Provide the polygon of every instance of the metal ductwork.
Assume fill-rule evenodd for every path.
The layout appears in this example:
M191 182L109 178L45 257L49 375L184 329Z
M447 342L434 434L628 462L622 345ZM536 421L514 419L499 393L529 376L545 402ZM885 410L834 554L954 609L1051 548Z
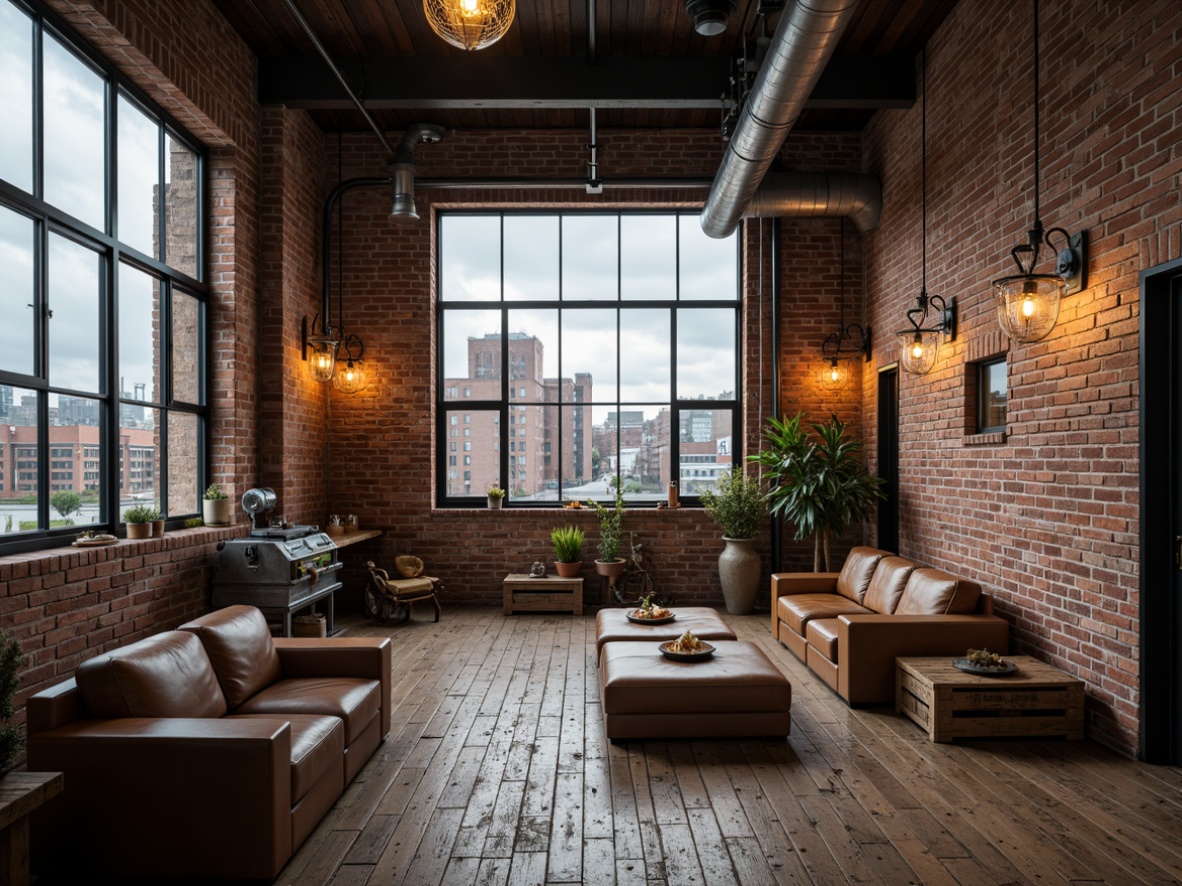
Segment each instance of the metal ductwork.
M796 0L783 14L773 36L771 46L745 104L701 214L701 225L706 234L715 238L724 238L733 232L822 73L857 5L857 0Z
M882 211L882 194L880 181L871 174L835 172L809 173L770 173L762 182L745 209L744 217L848 217L861 233L867 233L877 226Z
M417 221L419 217L415 208L415 148L419 143L434 144L439 142L445 137L442 127L432 124L415 124L405 130L390 165L391 177L393 189L393 200L390 218L396 221Z

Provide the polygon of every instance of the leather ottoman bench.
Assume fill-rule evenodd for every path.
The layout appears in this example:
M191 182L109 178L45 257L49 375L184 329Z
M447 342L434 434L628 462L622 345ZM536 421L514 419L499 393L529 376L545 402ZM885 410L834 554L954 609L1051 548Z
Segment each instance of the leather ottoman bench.
M672 661L663 656L655 643L607 642L601 649L600 692L607 737L611 740L758 737L783 737L790 732L791 685L784 675L755 644L748 641L710 641L717 648L712 658L697 662Z
M737 640L736 635L715 609L707 607L678 607L675 611L676 618L671 622L660 624L640 624L629 621L626 616L635 609L614 608L602 609L596 615L596 635L597 663L601 662L603 646L609 642L647 641L655 645L676 639L688 630L700 639L713 643L718 640Z

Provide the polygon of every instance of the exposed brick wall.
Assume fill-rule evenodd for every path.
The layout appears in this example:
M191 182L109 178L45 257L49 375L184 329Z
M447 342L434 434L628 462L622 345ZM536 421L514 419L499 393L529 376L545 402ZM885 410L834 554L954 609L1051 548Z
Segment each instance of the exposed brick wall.
M1011 623L1016 651L1032 653L1082 678L1087 683L1089 734L1129 754L1138 745L1138 271L1179 256L1182 206L1177 197L1182 161L1176 147L1181 99L1176 76L1182 8L1169 1L1135 4L1047 2L1042 3L1042 216L1046 225L1088 230L1091 241L1088 290L1065 299L1057 328L1042 343L1009 345L1008 427L1004 442L989 446L965 446L965 361L984 349L973 343L997 330L989 280L1014 272L1008 249L1024 239L1032 218L1031 7L1023 0L985 5L960 3L931 42L928 58L928 289L959 300L961 330L928 377L900 379L900 546L904 553L969 574L996 596L998 609ZM865 132L867 170L882 176L885 203L882 224L867 240L869 315L876 328L896 328L920 287L919 106L879 114ZM897 345L879 335L874 360L879 367L897 359ZM873 382L863 398L866 427L876 425Z

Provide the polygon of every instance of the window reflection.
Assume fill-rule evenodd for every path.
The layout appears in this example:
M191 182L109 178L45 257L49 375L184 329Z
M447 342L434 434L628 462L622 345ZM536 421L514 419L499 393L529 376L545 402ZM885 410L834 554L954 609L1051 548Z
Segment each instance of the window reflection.
M48 268L48 307L52 313L49 322L49 380L54 387L98 393L99 389L100 285L101 258L95 251L55 233L49 235Z
M98 229L105 231L105 192L104 83L102 78L50 34L43 33L43 62L44 192L46 201Z
M33 145L33 102L32 67L33 30L31 19L10 2L0 2L0 85L0 118L5 124L0 130L0 177L29 193L33 191L32 167Z

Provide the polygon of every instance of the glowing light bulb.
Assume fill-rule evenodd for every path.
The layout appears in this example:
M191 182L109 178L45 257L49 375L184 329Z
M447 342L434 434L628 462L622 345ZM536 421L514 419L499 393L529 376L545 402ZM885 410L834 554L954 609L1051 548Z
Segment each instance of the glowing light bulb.
M479 0L462 0L461 4L461 8L464 15L469 16L480 14L480 7Z
M1036 314L1038 306L1036 300L1030 296L1026 296L1022 301L1020 309L1023 317L1028 319Z
M923 357L924 352L922 340L917 336L911 347L911 356L917 360Z
M833 382L838 382L840 379L840 375L838 367L836 365L830 368L830 380Z

